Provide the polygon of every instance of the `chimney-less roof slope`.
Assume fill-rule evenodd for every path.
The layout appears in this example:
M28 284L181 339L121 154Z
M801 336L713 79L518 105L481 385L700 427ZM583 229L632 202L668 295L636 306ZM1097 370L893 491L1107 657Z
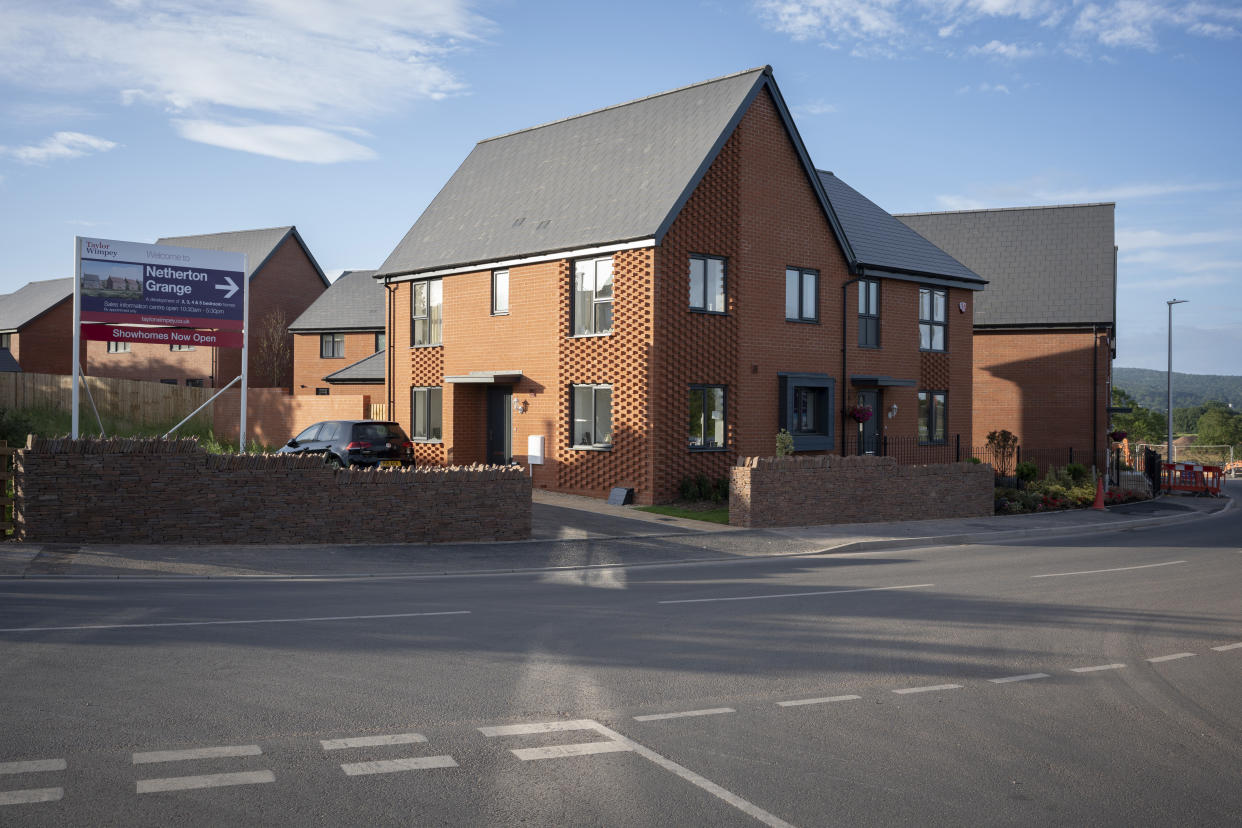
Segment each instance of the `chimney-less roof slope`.
M378 276L393 276L661 236L771 71L766 66L482 141L477 145L378 270Z
M333 373L326 375L323 379L329 383L348 384L383 384L385 380L385 361L386 351L379 351Z
M11 294L0 296L0 331L9 332L16 331L64 300L73 296L73 278L59 278L59 279L31 282Z
M860 266L910 275L950 279L956 282L974 283L981 288L987 283L979 275L858 192L832 173L820 170L818 175Z
M976 326L1060 326L1113 325L1115 321L1115 203L901 214L895 216L989 281L988 288L975 299L974 320Z
M374 279L375 270L355 270L345 272L324 292L289 326L289 330L295 332L334 331L383 331L385 327L385 287Z
M247 255L247 270L246 277L249 281L288 236L292 235L301 247L324 284L329 286L329 281L294 226L274 228L161 238L157 240L157 244L242 253Z

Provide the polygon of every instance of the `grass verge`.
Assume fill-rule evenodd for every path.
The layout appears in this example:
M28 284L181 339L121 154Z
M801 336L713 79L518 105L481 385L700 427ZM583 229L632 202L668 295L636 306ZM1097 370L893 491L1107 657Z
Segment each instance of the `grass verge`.
M729 521L729 512L728 507L723 507L703 509L695 509L665 505L663 506L646 506L636 507L638 510L667 516L704 521L727 525Z

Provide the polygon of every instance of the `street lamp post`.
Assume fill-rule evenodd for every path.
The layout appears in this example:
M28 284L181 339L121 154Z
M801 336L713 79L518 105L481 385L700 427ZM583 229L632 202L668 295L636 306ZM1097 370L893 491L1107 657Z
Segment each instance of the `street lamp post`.
M1167 380L1167 462L1174 463L1173 445L1172 408L1172 309L1175 304L1185 303L1189 300L1180 300L1175 299L1166 301L1168 308L1168 347Z

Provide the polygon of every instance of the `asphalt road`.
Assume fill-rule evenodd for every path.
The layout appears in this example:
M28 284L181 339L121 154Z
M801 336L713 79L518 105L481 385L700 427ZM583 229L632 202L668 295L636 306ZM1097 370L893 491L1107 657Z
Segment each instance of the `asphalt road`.
M544 572L523 575L322 581L9 581L0 584L0 825L962 825L1242 825L1242 509L1186 524L1085 538L655 568Z

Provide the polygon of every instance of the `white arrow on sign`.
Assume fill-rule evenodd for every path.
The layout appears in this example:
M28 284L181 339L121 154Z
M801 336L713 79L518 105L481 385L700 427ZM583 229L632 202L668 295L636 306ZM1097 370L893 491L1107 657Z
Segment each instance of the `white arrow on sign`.
M218 284L214 286L216 289L226 291L223 297L225 299L229 299L236 293L239 288L237 284L230 278L232 277L224 276L225 280L228 284Z

